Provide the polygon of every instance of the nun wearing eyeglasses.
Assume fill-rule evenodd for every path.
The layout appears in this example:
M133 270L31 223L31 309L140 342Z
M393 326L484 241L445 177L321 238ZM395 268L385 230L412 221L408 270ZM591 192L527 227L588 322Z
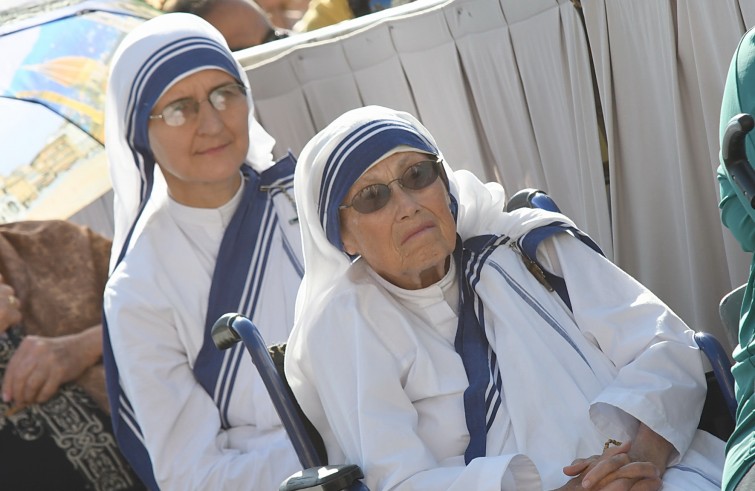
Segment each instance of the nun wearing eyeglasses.
M105 291L105 360L114 427L121 449L150 488L167 490L276 489L281 481L301 467L255 367L239 346L227 351L217 350L210 337L211 326L225 312L240 312L255 321L267 343L284 342L293 324L295 298L302 274L301 243L292 189L294 160L289 156L274 164L271 153L274 142L254 118L248 79L217 30L194 14L173 13L151 19L127 34L114 56L107 92L106 143L115 197L115 231L111 275Z
M689 328L654 295L591 248L591 242L563 215L532 209L503 213L504 192L499 184L483 184L467 171L452 171L429 132L410 114L374 106L348 111L313 138L302 151L295 174L295 192L300 211L306 272L297 299L296 320L287 348L285 371L298 401L325 441L330 461L361 465L370 490L550 490L555 489L714 490L720 487L724 442L697 429L706 389L702 360ZM571 306L543 285L522 260L519 239L554 223L566 230L540 244L539 263L565 280Z

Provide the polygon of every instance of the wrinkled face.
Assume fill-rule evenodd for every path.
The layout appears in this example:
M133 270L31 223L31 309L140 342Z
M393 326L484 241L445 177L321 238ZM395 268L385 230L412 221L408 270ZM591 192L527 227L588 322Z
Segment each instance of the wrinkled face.
M195 73L176 83L160 97L150 114L157 115L168 105L184 99L199 101L198 113L180 126L170 126L161 119L150 119L148 132L150 147L167 183L170 195L178 202L189 206L204 207L215 207L226 203L234 194L240 184L239 169L245 159L249 145L248 124L248 105L244 97L243 103L229 104L222 112L215 109L207 99L209 93L218 87L236 81L231 75L221 70L210 69Z
M419 190L405 189L397 181L390 184L391 195L387 205L371 213L361 213L350 207L340 210L341 237L346 252L353 255L359 254L381 276L395 285L407 289L419 289L430 285L441 279L447 271L448 258L455 248L456 226L449 207L449 197L442 179L438 178L431 185ZM344 206L350 204L355 196L367 186L380 183L384 184L399 178L414 164L429 159L426 154L415 152L401 152L392 155L369 168L352 186L343 202Z

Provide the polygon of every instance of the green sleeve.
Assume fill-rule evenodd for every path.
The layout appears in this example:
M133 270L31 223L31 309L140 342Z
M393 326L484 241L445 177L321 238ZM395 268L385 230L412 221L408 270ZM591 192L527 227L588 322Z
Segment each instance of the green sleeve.
M737 192L723 169L719 167L717 174L720 190L721 199L719 205L722 223L730 230L745 252L751 252L755 251L755 210L747 203L746 199Z

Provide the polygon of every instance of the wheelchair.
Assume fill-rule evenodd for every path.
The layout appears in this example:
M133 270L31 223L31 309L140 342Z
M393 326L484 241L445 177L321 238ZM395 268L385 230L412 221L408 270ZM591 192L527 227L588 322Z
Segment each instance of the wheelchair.
M357 465L329 465L322 440L312 424L305 416L287 383L283 367L285 344L267 346L256 327L249 319L239 314L229 313L222 316L212 328L212 338L218 349L228 349L239 341L243 342L261 376L269 394L294 447L303 469L286 479L279 487L279 491L319 490L328 491L370 491L360 480L365 476ZM733 380L728 355L718 340L708 332L697 332L694 337L698 345L710 362L714 372L707 377L709 387L700 427L726 440L733 429L734 413L736 409ZM561 211L549 195L537 189L523 189L511 197L506 206L506 212L523 207L540 208L556 212Z

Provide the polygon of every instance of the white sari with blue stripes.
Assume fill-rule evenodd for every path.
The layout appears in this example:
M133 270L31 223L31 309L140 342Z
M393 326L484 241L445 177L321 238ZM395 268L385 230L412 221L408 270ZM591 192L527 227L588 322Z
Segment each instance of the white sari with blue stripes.
M106 288L103 353L114 432L123 453L149 489L273 489L300 466L258 374L240 345L229 351L218 351L210 339L210 328L220 315L236 311L254 320L267 343L284 341L293 322L295 295L303 273L298 219L292 197L294 161L291 155L274 164L271 152L275 141L256 121L251 90L247 90L249 144L245 160L238 163L244 182L235 198L218 209L187 208L168 199L168 190L152 151L148 131L152 109L163 94L183 78L204 70L222 70L248 88L249 80L218 30L201 18L184 12L158 16L133 29L122 41L112 59L106 102L106 146L114 193L114 233L111 277Z
M600 454L607 438L625 440L636 433L638 418L673 444L676 452L664 477L664 490L719 490L724 451L722 441L696 429L705 393L703 365L690 330L648 290L575 238L562 233L546 246L542 261L566 277L574 314L530 273L507 237L465 259L475 288L478 316L483 319L490 350L486 362L490 368L485 456L463 463L469 438L462 395L469 384L462 361L454 347L458 317L447 293L454 269L440 283L421 290L403 290L383 280L362 261L357 261L331 292L332 305L315 314L308 330L296 332L288 344L306 346L286 368L300 403L324 437L330 457L362 465L370 490L545 490L558 488L570 479L561 470L577 458Z
M560 234L539 251L542 263L565 278L573 310L569 310L555 293L549 293L526 268L506 236L490 236L488 241L464 242L477 250L465 262L470 281L475 285L477 316L484 320L486 336L498 360L500 378L495 381L506 398L500 409L510 421L510 441L515 441L517 450L529 456L538 468L545 490L565 484L562 467L576 458L599 454L606 439L632 440L640 420L675 446L662 489L693 490L720 490L724 442L697 429L706 389L701 355L693 339L693 332L648 290L616 266L568 234ZM505 450L506 441L487 436L487 455L495 455Z
M115 270L106 288L105 305L110 343L118 368L121 393L118 407L120 424L128 427L149 452L155 479L161 489L274 489L285 478L301 467L261 380L241 343L226 351L217 350L209 337L204 318L210 326L223 312L240 312L251 316L267 343L285 342L292 321L297 284L302 275L299 233L295 210L285 193L291 193L293 162L284 162L288 168L282 175L275 166L261 175L273 178L260 193L260 182L246 183L233 200L219 209L187 208L166 198L161 202L122 264ZM217 255L243 194L252 185L258 198L251 210L256 216L249 222L262 224L250 242L237 244L248 251L245 260L224 268ZM246 284L238 295L234 283Z
M307 270L297 299L297 320L289 339L285 366L288 380L304 412L323 436L331 462L358 463L371 490L454 491L551 490L570 480L561 470L575 460L601 454L606 439L624 440L636 434L640 420L677 449L664 476L665 490L718 490L724 457L723 442L697 429L706 389L702 358L693 340L693 332L648 290L571 234L559 233L540 245L540 263L565 279L571 310L556 292L548 291L527 268L515 246L528 232L559 222L575 227L565 216L540 210L524 209L502 213L505 198L502 187L444 165L458 237L453 266L440 282L419 290L402 290L379 277L363 260L346 256L340 238L339 206L361 174L393 152L412 150L442 156L427 129L410 114L374 106L347 111L303 148L295 176Z

